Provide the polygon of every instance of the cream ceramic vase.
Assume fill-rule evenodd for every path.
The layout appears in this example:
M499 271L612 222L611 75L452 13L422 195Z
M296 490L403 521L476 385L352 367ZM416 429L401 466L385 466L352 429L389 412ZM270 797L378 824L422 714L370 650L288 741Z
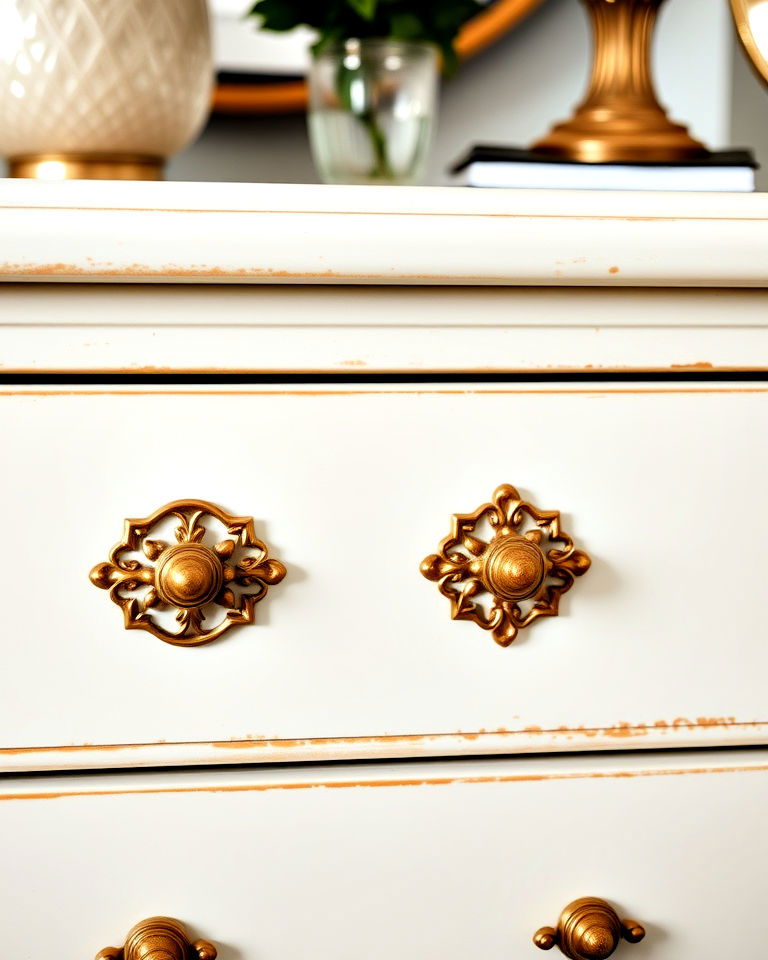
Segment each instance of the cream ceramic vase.
M0 0L0 152L9 159L9 175L47 178L160 179L165 159L184 147L198 133L209 112L213 72L211 46L206 0Z

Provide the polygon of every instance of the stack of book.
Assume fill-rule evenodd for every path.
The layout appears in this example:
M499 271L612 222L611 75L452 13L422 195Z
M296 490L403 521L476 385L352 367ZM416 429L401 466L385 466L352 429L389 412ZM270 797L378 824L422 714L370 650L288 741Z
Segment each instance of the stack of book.
M529 150L498 146L477 145L452 170L466 186L491 187L559 189L752 192L755 188L755 171L758 166L750 150L738 150L714 152L703 157L676 162L586 163Z

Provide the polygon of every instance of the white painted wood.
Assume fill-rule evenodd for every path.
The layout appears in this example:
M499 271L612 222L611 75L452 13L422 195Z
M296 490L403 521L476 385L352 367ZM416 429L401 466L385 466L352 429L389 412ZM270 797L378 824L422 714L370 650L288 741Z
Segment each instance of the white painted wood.
M89 745L0 750L0 767L4 773L21 775L31 772L178 767L213 767L237 764L285 764L289 763L419 759L439 757L462 758L470 756L529 755L642 748L713 748L727 743L742 746L762 746L768 742L768 723L736 724L690 724L681 722L670 727L617 727L602 729L560 729L545 731L515 731L373 737L322 738L139 744L112 746Z
M0 278L11 280L146 280L218 282L480 284L650 286L765 287L768 279L764 250L768 237L768 199L763 195L648 194L550 191L491 191L438 188L333 187L280 185L85 182L60 184L0 180L3 229L0 239Z
M4 781L0 786L0 893L4 955L29 960L83 960L107 945L120 945L133 922L158 913L174 916L218 946L220 960L303 960L308 956L338 960L442 957L448 960L536 957L530 938L539 926L554 923L561 908L577 896L601 896L647 927L642 944L620 947L620 955L645 960L701 960L726 956L758 957L765 933L763 866L768 855L768 838L762 822L768 791L767 753L732 751L718 754L541 759L238 771L199 774L98 776Z
M306 390L272 388L160 390L5 390L0 398L0 422L7 468L0 478L6 548L0 555L0 576L8 596L0 639L0 668L9 681L0 700L0 732L4 769L113 765L277 759L351 756L765 742L763 678L768 668L761 545L768 536L768 515L763 508L767 453L760 442L768 419L768 387L746 384L696 387L459 386ZM290 572L259 608L259 625L232 632L209 647L179 650L144 633L123 631L120 611L87 581L91 565L106 557L127 516L143 516L169 500L201 497L257 518L257 529ZM561 616L535 625L506 651L473 624L450 621L447 601L418 572L419 563L448 531L450 513L472 511L502 482L513 482L542 508L562 510L564 526L593 557L594 566L564 599ZM157 743L142 750L84 748ZM237 740L230 749L205 745Z
M369 287L247 285L73 284L17 283L0 288L0 371L180 371L273 372L300 371L341 373L383 371L446 372L601 370L768 370L768 292L764 290L713 290L573 288Z

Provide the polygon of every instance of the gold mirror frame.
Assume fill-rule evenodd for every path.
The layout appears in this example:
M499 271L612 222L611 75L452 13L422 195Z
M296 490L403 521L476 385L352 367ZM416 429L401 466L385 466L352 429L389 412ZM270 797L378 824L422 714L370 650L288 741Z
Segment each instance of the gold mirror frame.
M767 0L730 0L731 10L736 28L742 45L750 60L753 67L763 82L768 86L768 62L755 37L750 21L750 12L761 4L765 4ZM768 18L768 11L765 16Z
M213 110L220 114L269 114L299 112L306 108L307 98L307 88L304 79L270 83L221 83L214 89ZM544 0L498 0L491 7L474 17L463 28L457 40L457 50L461 59L470 58L487 47L513 28L541 4Z

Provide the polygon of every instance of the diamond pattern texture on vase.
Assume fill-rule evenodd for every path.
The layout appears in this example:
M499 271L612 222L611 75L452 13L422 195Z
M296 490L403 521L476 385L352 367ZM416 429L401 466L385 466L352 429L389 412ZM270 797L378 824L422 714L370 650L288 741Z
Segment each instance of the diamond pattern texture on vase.
M51 153L122 153L164 157L175 153L196 135L208 114L212 81L212 59L206 0L3 0L0 11L0 151L9 156Z

